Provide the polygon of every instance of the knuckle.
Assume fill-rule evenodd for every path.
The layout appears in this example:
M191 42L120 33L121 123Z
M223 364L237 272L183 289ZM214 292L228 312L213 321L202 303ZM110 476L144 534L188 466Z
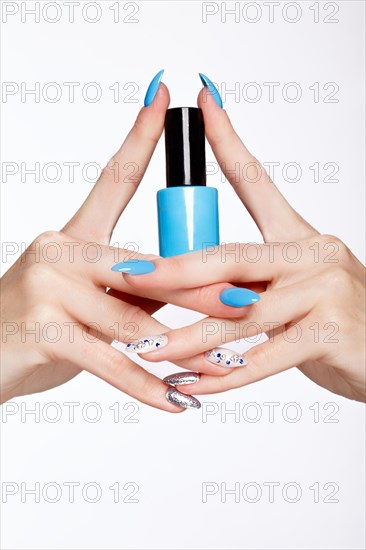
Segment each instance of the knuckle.
M223 112L225 119L220 125L209 125L207 128L207 136L210 143L211 147L219 147L221 143L235 143L237 136L235 130L225 112Z
M316 240L320 241L321 244L336 243L337 243L341 240L336 236L331 234L323 234L321 235L316 237L315 241Z
M349 286L351 282L351 276L342 266L338 266L334 268L327 270L324 275L324 283L327 290L331 292L334 296L338 296L335 294L341 291L344 292Z
M248 360L248 365L244 368L248 371L258 372L261 367L266 364L271 360L270 355L270 349L268 345L257 345L250 349L246 356Z
M159 135L156 131L154 131L150 125L146 123L141 113L135 121L133 128L134 132L138 138L144 141L150 141L155 147L158 143Z
M103 352L99 352L104 356L98 358L103 362L103 369L107 378L111 380L116 381L120 380L123 376L125 370L126 364L128 360L123 354L113 348L109 348L108 353Z
M118 317L118 327L120 327L119 331L123 341L127 339L131 339L131 332L133 335L133 340L139 334L143 333L146 325L149 318L145 312L140 307L136 306L131 306L126 304L122 309Z
M193 298L195 306L200 308L204 310L207 304L213 304L217 303L222 305L219 299L219 294L218 289L216 284L211 285L195 288Z
M158 401L160 394L160 388L156 385L152 383L152 379L150 374L146 371L141 371L141 375L138 380L138 384L136 388L137 392L138 392L139 396L149 396L149 400L154 401Z
M281 353L281 341L275 338L272 342L267 342L259 344L250 349L245 355L248 363L245 367L245 384L251 384L267 378L274 374L273 367L276 361L273 359Z
M56 307L49 303L39 303L37 302L30 307L27 315L29 322L36 322L43 326L49 323L56 323L59 318L59 312Z
M50 244L61 244L62 240L61 233L56 231L46 231L42 233L33 241L39 243L41 247L46 246Z
M52 254L46 249L50 246L56 247L60 250L62 243L61 233L54 231L47 231L40 234L27 248L17 262L19 267L24 266L30 266L36 263L41 263L49 258L53 261L54 250ZM56 256L60 255L58 251L56 251Z
M43 262L36 262L27 267L22 273L22 284L26 290L33 290L38 289L44 292L45 288L49 289L51 284L53 287L54 275L54 270L51 265L47 264Z
M228 391L235 388L235 386L231 380L230 375L231 374L228 374L224 376L219 376L215 377L215 392L219 393L223 392Z
M322 330L327 327L327 323L332 323L338 327L342 325L344 321L344 316L341 310L334 305L330 307L319 308L318 313L318 318L319 326Z
M178 256L175 256L164 259L164 263L169 273L175 273L183 268L183 265L181 260Z
M180 281L184 278L184 274L185 268L184 263L184 259L179 256L175 256L171 257L167 257L162 260L158 259L156 262L156 283L160 285L161 283L159 276L163 273L163 278L166 282L168 284L177 282L178 277Z
M207 128L206 133L207 133L207 137L212 148L215 148L219 146L222 142L223 138L221 134L216 128L215 126L211 126Z
M320 245L320 256L323 262L328 263L339 263L344 262L348 260L351 254L349 249L345 243L339 238L330 234L322 235L316 239Z
M265 326L269 324L275 324L275 317L277 317L276 312L280 312L283 306L283 298L281 290L273 289L272 291L263 293L260 301L256 305L255 309L252 309L252 306L249 307L249 311L245 315L247 321L255 320L261 325Z

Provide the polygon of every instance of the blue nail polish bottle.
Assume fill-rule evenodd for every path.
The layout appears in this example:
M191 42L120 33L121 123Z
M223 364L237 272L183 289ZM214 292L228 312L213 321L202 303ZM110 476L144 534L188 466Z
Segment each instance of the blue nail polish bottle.
M166 257L183 254L219 244L218 192L216 188L206 186L205 136L202 110L197 108L189 107L167 109L165 125L166 177L167 187L157 192L159 239L160 256Z

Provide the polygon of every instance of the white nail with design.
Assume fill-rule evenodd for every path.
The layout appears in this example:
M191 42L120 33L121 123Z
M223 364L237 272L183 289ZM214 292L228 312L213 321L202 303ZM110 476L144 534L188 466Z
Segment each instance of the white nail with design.
M164 334L160 335L154 336L149 336L142 338L136 340L126 345L125 351L132 353L145 353L162 348L168 343L168 337Z
M205 356L208 361L214 364L225 367L229 368L236 367L241 367L247 365L247 362L244 356L233 351L233 350L218 347L206 352Z

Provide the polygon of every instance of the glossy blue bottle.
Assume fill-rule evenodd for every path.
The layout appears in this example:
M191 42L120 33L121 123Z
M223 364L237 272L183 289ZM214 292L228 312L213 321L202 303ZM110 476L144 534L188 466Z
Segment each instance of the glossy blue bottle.
M166 257L183 254L219 244L218 192L216 188L206 187L205 139L203 115L201 109L189 107L167 109L165 126L166 176L167 188L158 191L157 198L160 255Z

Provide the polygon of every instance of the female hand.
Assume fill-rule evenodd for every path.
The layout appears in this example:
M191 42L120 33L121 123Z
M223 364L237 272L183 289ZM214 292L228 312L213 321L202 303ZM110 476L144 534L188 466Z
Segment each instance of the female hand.
M46 390L68 381L84 369L143 402L171 412L179 412L183 410L166 400L166 385L109 344L112 340L129 341L151 334L166 332L168 328L150 316L168 301L193 309L201 309L213 314L225 316L235 316L235 309L218 302L204 306L211 291L183 290L166 291L159 289L149 292L149 298L131 295L145 292L135 291L118 272L110 270L114 264L131 258L131 251L114 249L108 246L113 229L121 214L137 189L163 129L165 114L169 101L169 92L162 83L151 105L142 109L133 127L120 149L108 164L81 208L60 232L47 232L38 237L2 278L2 369L1 402L13 397ZM223 368L212 366L206 372L220 374ZM131 163L139 169L131 179L129 175ZM151 256L136 255L148 261Z
M160 287L173 290L178 284L193 288L228 281L260 291L261 300L231 320L209 317L190 326L167 333L169 343L162 349L143 355L144 359L152 361L168 360L177 362L181 358L191 354L190 369L202 372L202 366L210 361L221 365L223 355L230 356L229 351L212 349L228 342L264 333L269 337L267 341L251 348L245 355L246 366L233 369L225 376L203 375L192 384L185 385L184 373L181 374L181 391L197 394L220 392L252 383L295 366L316 383L336 393L355 400L365 400L365 269L341 240L336 237L320 234L298 215L283 197L258 161L251 155L235 132L226 113L213 100L212 95L200 93L199 104L203 110L207 137L220 166L262 233L265 245L228 244L208 250L165 259L154 260L156 271L142 277L125 276L126 280L137 289L147 292ZM260 177L254 183L243 176L249 172L244 167L249 168ZM239 162L240 170L233 170ZM240 291L235 291L240 300Z

